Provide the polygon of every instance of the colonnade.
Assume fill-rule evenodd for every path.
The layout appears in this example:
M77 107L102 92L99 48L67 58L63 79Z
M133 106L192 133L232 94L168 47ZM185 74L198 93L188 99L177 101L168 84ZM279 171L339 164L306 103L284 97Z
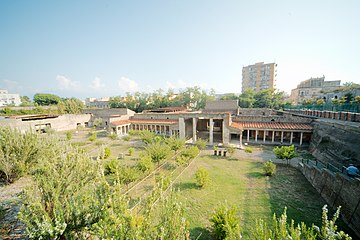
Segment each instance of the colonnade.
M246 139L249 143L250 139L250 131L255 131L254 141L257 142L263 141L265 144L266 140L270 140L268 136L269 134L267 133L271 132L271 143L274 143L275 141L275 135L277 131L280 135L280 142L283 143L285 138L284 139L284 134L289 133L290 133L290 139L288 139L290 144L293 144L294 134L296 133L300 133L299 142L297 143L301 146L303 143L304 133L306 133L306 131L299 131L279 130L267 130L249 129L244 129L246 130L242 130L247 132ZM262 136L262 140L258 138L260 132L263 132ZM240 138L242 139L242 133Z

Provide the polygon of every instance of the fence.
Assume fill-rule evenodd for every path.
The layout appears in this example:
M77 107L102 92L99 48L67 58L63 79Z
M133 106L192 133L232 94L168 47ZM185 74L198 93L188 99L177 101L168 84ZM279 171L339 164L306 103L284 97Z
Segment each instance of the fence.
M360 103L345 103L337 104L329 103L326 103L322 104L311 104L291 105L287 105L283 108L289 109L300 110L313 110L326 111L330 111L349 112L360 113Z

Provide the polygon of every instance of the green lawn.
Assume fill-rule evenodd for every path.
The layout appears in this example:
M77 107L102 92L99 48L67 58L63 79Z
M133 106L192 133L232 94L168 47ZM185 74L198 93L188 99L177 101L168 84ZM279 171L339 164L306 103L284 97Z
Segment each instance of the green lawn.
M245 157L227 159L219 157L210 156L210 151L198 158L193 164L181 177L175 187L180 190L180 199L186 206L186 214L190 224L191 236L194 240L201 234L200 239L210 239L209 228L210 224L209 220L214 208L225 202L229 205L236 205L241 222L240 223L242 235L248 240L248 235L255 222L255 219L261 218L270 221L274 212L281 214L285 206L288 208L288 217L308 223L314 222L318 225L321 221L321 209L325 202L311 185L307 181L299 171L293 168L282 165L278 165L277 175L269 178L263 175L262 168L262 161L252 158L251 154L243 154ZM204 189L199 189L196 185L194 174L199 167L203 167L207 169L212 183Z

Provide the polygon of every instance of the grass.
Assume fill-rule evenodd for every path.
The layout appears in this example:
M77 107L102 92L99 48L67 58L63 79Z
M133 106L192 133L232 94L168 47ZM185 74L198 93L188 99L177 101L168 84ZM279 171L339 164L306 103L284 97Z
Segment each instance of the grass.
M321 210L325 202L321 197L298 170L289 166L278 165L277 172L273 177L266 177L263 172L262 167L262 161L252 159L247 155L247 159L242 159L237 161L220 158L216 158L209 156L203 156L196 160L193 166L186 171L175 186L180 192L180 200L186 205L186 216L190 224L191 237L195 239L207 239L211 238L209 229L210 225L209 220L214 209L222 204L226 202L230 206L235 205L241 220L240 225L242 234L245 239L249 239L249 234L255 223L255 220L261 218L269 222L275 212L279 217L286 206L287 207L288 219L295 219L295 222L303 221L308 224L314 223L320 225L321 221ZM197 187L194 175L196 170L201 167L208 170L211 183L203 189Z

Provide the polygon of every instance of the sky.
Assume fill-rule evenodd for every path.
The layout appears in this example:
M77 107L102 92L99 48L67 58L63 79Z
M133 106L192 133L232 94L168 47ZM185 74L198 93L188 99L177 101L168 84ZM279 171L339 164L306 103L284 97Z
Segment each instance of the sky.
M297 0L247 0L178 0L154 1L143 0L121 1L95 0L59 1L33 0L0 0L0 89L6 89L10 92L31 97L36 93L50 93L65 97L74 97L78 98L116 96L123 95L127 92L151 92L160 88L166 91L170 88L175 89L197 86L208 90L212 88L218 93L241 93L242 67L259 62L269 63L274 62L278 64L277 88L288 93L302 81L314 77L325 76L325 80L339 80L343 83L348 82L360 83L359 59L360 53L360 1L356 0Z

